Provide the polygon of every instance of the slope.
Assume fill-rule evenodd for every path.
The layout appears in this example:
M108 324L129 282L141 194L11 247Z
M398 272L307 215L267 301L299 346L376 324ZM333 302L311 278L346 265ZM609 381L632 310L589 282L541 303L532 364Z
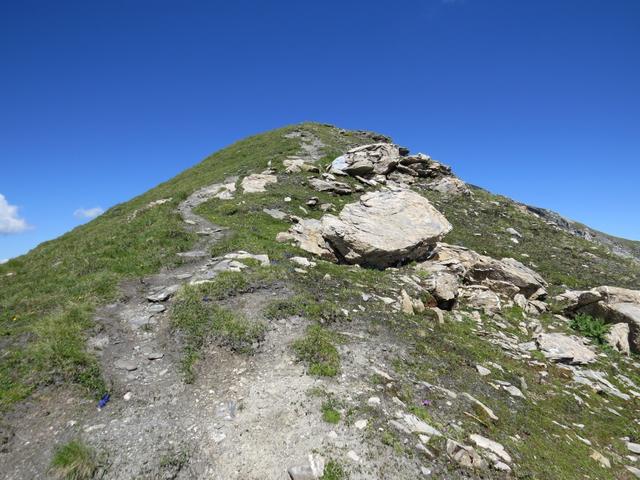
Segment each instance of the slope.
M513 354L512 346L529 342L533 329L569 331L569 324L549 313L527 314L512 304L489 314L468 304L443 314L444 323L437 322L434 309L414 315L395 307L402 289L421 296L413 264L378 271L326 261L274 238L291 226L290 217L322 218L324 205L338 211L369 185L349 176L340 179L353 193L345 195L311 189L309 165L321 168L353 146L387 140L379 135L316 124L302 124L255 136L220 151L188 171L66 235L0 267L2 346L0 400L6 417L0 465L10 478L31 478L45 473L56 448L78 438L95 450L95 475L116 478L285 478L289 468L303 470L323 458L325 478L414 478L429 471L442 478L621 478L629 461L623 439L637 440L638 400L580 388L570 381L573 371L544 358L539 352ZM638 264L588 240L561 231L507 199L473 188L473 195L451 195L415 185L454 225L445 240L497 258L514 257L535 268L550 282L549 292L608 284L636 288L640 278ZM444 438L464 445L470 432L495 439L511 453L510 474L498 469L468 470L457 461ZM633 390L616 375L639 384L636 360L593 345L600 355L593 369L603 370L619 392ZM249 194L242 181L270 166L277 181ZM98 412L87 394L98 397L109 391L113 400ZM613 468L602 468L593 451L610 457ZM495 421L471 398L483 401L500 420ZM489 378L478 374L477 364L491 371ZM411 425L430 438L416 437ZM515 243L507 227L520 233Z

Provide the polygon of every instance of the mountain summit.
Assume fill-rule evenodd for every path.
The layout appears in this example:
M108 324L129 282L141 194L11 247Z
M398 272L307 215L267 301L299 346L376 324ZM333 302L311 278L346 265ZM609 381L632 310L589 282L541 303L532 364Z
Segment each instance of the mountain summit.
M54 240L0 266L0 470L7 479L57 478L80 479L405 479L426 478L615 479L640 478L640 362L640 243L608 236L546 210L528 206L465 183L447 165L373 132L346 130L323 124L303 123L254 136L223 149L169 181Z

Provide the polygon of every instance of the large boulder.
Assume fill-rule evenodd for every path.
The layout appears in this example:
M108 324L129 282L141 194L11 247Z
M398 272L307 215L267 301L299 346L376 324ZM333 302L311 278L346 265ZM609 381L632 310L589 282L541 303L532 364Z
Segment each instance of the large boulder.
M401 189L388 189L364 194L358 202L346 205L338 216L326 215L322 218L322 235L345 262L383 268L396 265L425 257L440 239L453 228L443 215L435 209L427 199L412 191Z

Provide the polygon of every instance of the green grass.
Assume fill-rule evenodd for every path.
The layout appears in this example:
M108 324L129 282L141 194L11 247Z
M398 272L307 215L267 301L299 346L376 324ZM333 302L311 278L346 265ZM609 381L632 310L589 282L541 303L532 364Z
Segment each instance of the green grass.
M234 175L240 176L265 169L270 161L278 167L287 156L299 153L300 138L286 138L285 134L301 128L322 138L327 145L327 152L339 152L350 146L368 142L367 138L353 131L342 135L336 128L309 123L271 131L245 139L217 152L183 173L128 202L115 206L94 220L73 230L57 239L43 243L27 254L0 265L0 344L2 351L0 358L0 412L26 397L39 386L62 383L80 385L92 396L102 395L104 388L96 360L81 351L87 332L93 327L92 312L100 305L117 299L119 282L125 279L155 273L163 267L177 265L181 260L174 254L190 249L196 237L186 232L176 210L178 204L195 190ZM232 201L218 205L231 226L245 224L233 236L220 244L216 251L224 254L242 244L248 250L262 249L265 253L286 253L288 247L272 242L276 232L286 229L286 224L274 222L269 228L262 223L250 224L267 215L257 213L258 203L251 207L246 217L243 208ZM308 194L303 187L298 186L292 208L302 204ZM42 333L60 328L64 331L53 341ZM171 197L171 202L145 209L150 202ZM74 312L77 308L83 312L81 320Z
M570 322L570 327L585 336L595 341L602 346L606 344L605 338L610 329L610 325L607 325L603 319L593 317L586 314L577 314Z
M444 238L445 242L464 246L495 258L512 257L535 269L551 284L551 293L563 291L563 285L577 289L586 289L601 285L613 285L635 289L640 283L640 268L637 262L612 254L603 246L558 230L525 210L508 198L474 187L472 197L448 197L437 192L422 191L447 218L455 228ZM518 245L513 244L504 230L512 226L524 236Z
M304 361L307 365L309 374L317 376L335 377L340 371L340 357L335 344L337 340L337 335L319 325L313 325L308 328L304 337L294 342L292 347L299 361Z
M476 323L470 320L432 326L425 337L416 333L424 327L420 324L406 323L398 313L388 319L395 330L412 348L409 354L393 363L398 376L396 389L409 387L415 390L413 397L419 399L427 398L432 401L432 406L426 407L411 405L408 409L452 438L457 438L458 432L449 428L453 415L467 433L479 433L503 444L514 458L514 478L571 480L585 476L609 479L619 478L620 469L603 470L589 456L593 447L612 460L625 454L624 445L614 440L625 436L638 437L638 428L634 422L640 403L635 399L625 401L614 397L589 394L587 389L576 389L585 393L586 405L579 405L568 391L569 376L566 370L550 365L547 370L549 374L542 383L537 370L525 362L507 357L501 349L474 333ZM478 419L461 415L462 406L448 412L440 407L448 398L436 392L425 393L418 385L421 380L446 387L456 392L468 392L491 408L500 419L494 423L480 410L470 405L468 411ZM497 391L475 372L475 365L491 361L501 365L505 372L494 370L490 378L507 381L519 387L519 378L524 378L528 386L524 398L513 402L505 392ZM609 373L609 379L615 383L613 363L620 364L616 359L603 359L591 368ZM594 443L589 447L573 437L568 439L566 434L572 430ZM608 411L607 407L619 407L622 416L618 417ZM506 333L517 335L516 325L509 327ZM585 424L584 430L576 429L572 424ZM565 430L552 421L569 426L571 430ZM633 371L624 370L635 381L636 376ZM505 331L497 326L495 331ZM516 440L516 434L523 440Z
M341 417L341 413L337 410L336 405L334 400L328 400L323 403L321 407L322 417L325 422L332 424L339 424Z
M348 475L346 471L343 466L334 460L330 460L326 463L323 477L322 475L321 480L348 480Z
M182 363L182 369L186 383L192 383L195 379L194 367L203 348L211 341L216 341L239 353L252 353L254 344L262 340L266 329L263 324L251 322L238 313L221 307L213 302L216 297L210 298L210 292L214 292L220 295L224 293L212 284L203 284L195 286L185 286L179 291L171 312L172 326L184 336L184 345ZM227 284L229 278L236 278L228 274L220 279L220 284Z
M52 459L50 471L55 478L62 480L87 480L92 478L98 466L94 450L80 441L74 440L57 449Z

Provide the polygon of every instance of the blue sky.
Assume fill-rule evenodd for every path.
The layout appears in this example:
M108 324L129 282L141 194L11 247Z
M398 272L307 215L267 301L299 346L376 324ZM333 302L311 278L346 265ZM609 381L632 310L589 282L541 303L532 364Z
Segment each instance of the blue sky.
M25 0L0 4L0 233L0 259L20 255L44 240L56 237L100 211L155 186L231 142L254 133L305 120L328 122L347 128L376 130L393 136L397 142L446 162L465 180L525 202L549 208L613 234L640 240L640 2L636 0L437 0L273 2L239 0L234 2L145 0L90 2Z

